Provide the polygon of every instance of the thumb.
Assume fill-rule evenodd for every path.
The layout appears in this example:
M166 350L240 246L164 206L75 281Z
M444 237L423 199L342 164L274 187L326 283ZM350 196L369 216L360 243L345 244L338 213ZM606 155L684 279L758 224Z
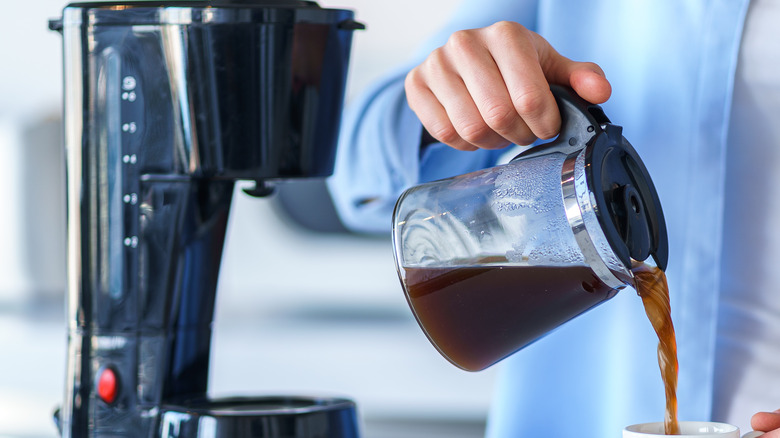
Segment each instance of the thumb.
M571 88L581 97L587 101L596 104L604 103L609 99L612 89L602 69L597 64L590 62L578 62L561 55L545 40L536 34L536 45L543 71L549 83L572 87Z
M570 85L580 97L594 104L600 104L605 102L609 99L612 90L611 85L598 65L592 63L572 62L573 64L568 76Z

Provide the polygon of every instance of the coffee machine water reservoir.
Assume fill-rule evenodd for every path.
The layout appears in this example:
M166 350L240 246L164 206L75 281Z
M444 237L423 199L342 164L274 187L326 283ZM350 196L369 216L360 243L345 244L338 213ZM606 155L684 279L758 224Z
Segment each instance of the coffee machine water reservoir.
M68 270L68 359L65 398L56 417L63 437L358 437L355 407L351 400L309 397L208 398L207 388L211 333L218 273L235 180L256 180L255 196L270 194L275 180L329 176L332 172L353 29L361 29L351 11L321 8L315 2L292 0L78 2L66 6L60 19L52 20L49 27L62 33L64 52L64 111L67 170Z

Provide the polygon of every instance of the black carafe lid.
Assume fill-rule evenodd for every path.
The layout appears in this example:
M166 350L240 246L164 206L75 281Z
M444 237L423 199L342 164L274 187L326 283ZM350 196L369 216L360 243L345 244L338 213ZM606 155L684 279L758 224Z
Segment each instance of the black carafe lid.
M662 270L666 269L668 258L668 240L665 222L659 198L649 174L642 161L633 147L622 135L622 127L606 122L602 131L595 135L586 151L586 173L589 186L596 200L596 213L602 229L614 252L627 266L631 266L630 260L643 261L652 255L657 266Z

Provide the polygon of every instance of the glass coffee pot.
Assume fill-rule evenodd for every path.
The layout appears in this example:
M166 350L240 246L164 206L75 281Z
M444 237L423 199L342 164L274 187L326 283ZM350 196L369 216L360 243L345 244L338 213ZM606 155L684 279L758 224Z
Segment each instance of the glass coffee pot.
M600 107L584 101L568 88L552 86L562 118L561 132L554 141L530 148L503 165L412 187L400 196L393 216L393 239L397 268L408 302L420 326L440 353L458 367L472 371L482 370L535 341L567 321L609 299L626 286L633 285L632 263L652 258L658 267L665 270L668 254L667 232L659 199L649 174L637 153L622 135L622 127L612 124Z

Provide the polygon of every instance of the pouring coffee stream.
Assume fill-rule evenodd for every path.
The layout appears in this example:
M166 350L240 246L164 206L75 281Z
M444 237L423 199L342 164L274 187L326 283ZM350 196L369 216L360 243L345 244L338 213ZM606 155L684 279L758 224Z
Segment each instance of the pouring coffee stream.
M666 435L675 435L680 434L680 428L677 416L677 398L676 391L677 387L678 367L676 338L672 318L668 285L665 273L661 269L637 262L632 270L634 274L634 286L642 300L648 317L659 339L658 350L658 361L664 386L666 401L666 411L664 419L664 427Z
M423 184L407 190L397 201L393 221L393 241L399 277L414 315L428 338L444 357L460 368L472 371L482 370L534 342L566 322L608 300L626 286L639 286L642 299L659 296L661 283L646 283L649 270L663 275L668 259L667 233L660 201L648 172L636 151L599 107L582 100L570 89L552 86L562 117L561 134L552 142L533 147L514 158L510 163L447 179ZM635 267L652 258L657 269ZM660 311L649 304L658 300L645 300L649 315ZM676 387L676 364L673 381Z

